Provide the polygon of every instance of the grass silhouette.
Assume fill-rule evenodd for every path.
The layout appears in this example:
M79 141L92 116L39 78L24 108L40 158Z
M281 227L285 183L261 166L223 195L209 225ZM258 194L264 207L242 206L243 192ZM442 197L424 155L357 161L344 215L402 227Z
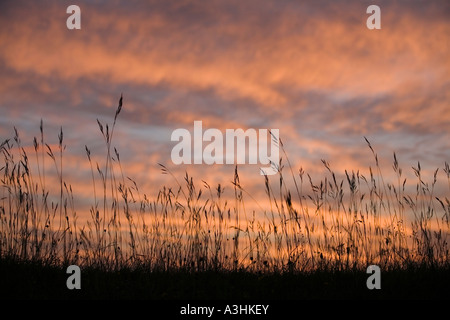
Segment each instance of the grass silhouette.
M5 140L0 147L2 155L1 172L2 195L0 201L0 255L2 268L10 273L19 265L36 270L60 270L74 263L97 277L100 271L105 277L137 271L143 283L152 284L157 274L160 280L167 274L180 276L179 283L190 283L187 277L202 274L208 284L214 283L208 276L231 275L248 286L247 295L257 294L258 282L263 289L277 282L285 284L286 294L297 291L287 283L299 281L303 287L312 287L314 283L333 282L335 274L364 276L367 265L376 264L396 278L398 272L448 274L449 264L449 250L448 246L450 203L448 197L435 196L435 187L438 179L446 179L450 190L450 168L446 161L443 169L434 171L431 183L426 182L419 162L413 170L417 180L412 193L395 154L392 168L397 184L386 182L378 161L378 157L370 142L366 141L375 161L375 166L368 168L369 176L364 176L359 170L336 174L327 161L321 160L327 174L317 182L301 168L295 174L281 141L280 146L285 159L276 164L279 174L274 177L263 176L261 184L270 205L256 215L246 212L246 199L254 200L241 184L237 166L232 180L233 202L223 199L224 187L220 184L214 187L203 181L200 187L187 173L181 181L165 165L160 164L161 172L170 176L178 188L162 187L154 198L141 193L136 183L124 175L119 153L112 145L113 133L124 101L121 95L112 126L97 121L107 152L103 165L93 161L89 147L85 148L91 172L94 202L90 209L90 219L82 226L77 225L76 198L64 175L64 136L61 128L56 148L46 144L42 120L39 138L34 138L34 155L28 154L22 144L17 129L13 138ZM53 164L58 183L58 194L50 193L45 169L48 161ZM179 295L175 289L165 296L179 297L184 289L179 286ZM301 282L307 274L313 275L309 283ZM124 290L128 296L133 296L128 288ZM98 182L102 189L95 189Z

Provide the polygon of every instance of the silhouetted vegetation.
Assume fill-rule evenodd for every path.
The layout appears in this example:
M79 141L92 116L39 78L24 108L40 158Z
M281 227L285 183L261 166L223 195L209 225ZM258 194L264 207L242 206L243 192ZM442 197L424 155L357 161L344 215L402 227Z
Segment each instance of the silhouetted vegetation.
M155 197L141 193L137 184L124 175L119 153L112 145L114 130L123 105L121 96L112 126L97 122L107 150L103 163L93 162L90 149L86 145L86 157L91 169L94 202L90 209L90 218L85 225L77 225L76 197L64 174L64 136L61 128L56 149L46 143L42 121L39 136L33 140L34 154L29 154L23 146L17 129L13 138L2 142L0 217L0 254L3 280L13 295L63 297L79 294L94 298L99 295L104 297L197 298L238 296L243 298L265 296L275 298L334 296L343 297L359 292L371 294L365 286L367 265L376 264L382 268L384 277L394 284L404 281L417 286L418 291L431 290L427 276L431 283L448 284L448 277L438 278L448 273L449 261L448 247L450 202L448 198L435 196L435 187L438 179L445 179L450 187L450 169L447 162L426 181L420 163L412 169L417 179L415 188L410 188L394 153L393 170L396 183L386 182L378 161L378 157L370 142L366 140L375 160L374 167L368 168L369 176L364 176L359 170L336 174L327 161L321 160L328 174L317 182L302 169L292 168L287 155L277 164L278 176L262 177L261 186L265 191L269 205L256 213L246 211L246 200L255 201L241 184L237 166L231 187L234 192L233 202L223 198L224 185L213 187L204 181L200 187L187 173L181 182L165 165L160 165L163 174L169 174L178 188L162 187ZM64 267L74 263L83 269L83 293L73 293L52 286L55 281L65 281ZM52 193L46 180L48 161L54 165L58 191ZM342 282L351 284L336 291L326 289ZM25 274L22 278L5 276L13 271ZM50 287L35 286L36 281L45 281ZM404 290L392 287L392 294ZM413 276L407 280L402 278L404 274ZM19 282L14 288L12 279Z

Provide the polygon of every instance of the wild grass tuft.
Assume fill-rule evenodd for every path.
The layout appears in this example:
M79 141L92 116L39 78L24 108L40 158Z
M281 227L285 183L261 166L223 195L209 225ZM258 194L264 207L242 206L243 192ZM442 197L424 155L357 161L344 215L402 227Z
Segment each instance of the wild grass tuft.
M378 156L368 139L365 139L374 159L374 166L366 169L366 175L357 169L336 173L328 161L322 159L325 175L317 181L302 169L293 168L281 142L284 157L278 165L279 173L272 177L264 176L261 181L268 205L264 207L254 199L241 183L237 166L230 186L212 186L203 180L197 181L186 173L183 178L175 176L167 166L160 164L161 173L171 177L176 188L162 187L153 198L141 192L136 182L125 176L119 153L112 144L115 125L122 108L121 95L112 126L96 121L106 147L104 163L94 162L89 146L84 147L91 172L93 197L89 220L83 226L77 226L76 197L64 176L64 139L62 127L59 133L57 151L46 143L42 120L40 126L40 137L33 140L34 156L29 158L16 129L13 138L1 142L0 257L21 261L33 261L48 265L75 264L109 270L118 270L122 268L145 268L151 271L200 271L305 272L317 270L347 271L364 269L371 263L386 269L400 269L416 266L437 267L449 265L449 230L450 200L445 196L435 194L438 179L446 179L450 191L450 167L446 161L443 169L436 169L431 177L424 177L420 163L411 169L417 179L415 185L408 182L394 152L391 179L387 182L379 164ZM58 183L58 194L50 192L47 161L52 162ZM224 188L233 188L234 201L224 198ZM256 202L260 212L249 211L247 201Z

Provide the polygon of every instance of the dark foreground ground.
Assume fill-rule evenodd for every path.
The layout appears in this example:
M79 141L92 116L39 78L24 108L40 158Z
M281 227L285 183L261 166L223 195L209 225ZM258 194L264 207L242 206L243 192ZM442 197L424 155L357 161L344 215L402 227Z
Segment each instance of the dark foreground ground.
M416 268L408 270L381 271L381 289L368 290L365 282L370 275L364 272L331 272L319 271L309 274L257 274L245 272L203 272L199 273L179 272L170 273L123 270L119 272L104 272L97 269L81 269L81 290L69 290L66 285L68 275L65 268L52 267L26 262L21 263L0 259L0 299L120 299L172 301L237 300L295 300L330 299L450 299L450 268Z

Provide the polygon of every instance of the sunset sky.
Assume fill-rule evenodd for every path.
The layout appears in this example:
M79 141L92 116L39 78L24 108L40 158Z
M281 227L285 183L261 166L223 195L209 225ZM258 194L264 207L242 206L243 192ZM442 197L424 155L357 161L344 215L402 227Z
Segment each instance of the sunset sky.
M202 120L204 128L231 129L277 129L295 172L301 167L311 174L320 176L324 169L320 160L325 158L336 171L366 169L375 163L364 137L370 140L387 175L391 174L394 150L407 176L414 176L411 169L419 160L424 171L430 173L450 159L450 4L449 0L367 1L303 0L118 1L14 1L0 1L0 141L14 137L14 126L19 131L23 145L32 152L33 137L39 137L39 122L43 119L46 142L51 146L57 146L60 126L64 133L64 174L80 204L92 193L91 173L85 150L86 144L100 165L104 162L106 149L97 122L112 124L119 99L123 93L123 106L114 132L113 145L119 151L125 175L134 178L144 192L152 196L159 187L173 183L170 176L162 175L158 163L162 163L182 179L185 171L199 181L204 180L212 185L231 182L234 170L234 165L173 165L170 152L176 143L171 141L171 133L178 128L193 129L194 120ZM244 166L242 184L250 190L263 189L264 183L257 165ZM366 8L373 3L381 7L381 30L368 30ZM66 8L73 3L81 8L81 30L68 30Z

